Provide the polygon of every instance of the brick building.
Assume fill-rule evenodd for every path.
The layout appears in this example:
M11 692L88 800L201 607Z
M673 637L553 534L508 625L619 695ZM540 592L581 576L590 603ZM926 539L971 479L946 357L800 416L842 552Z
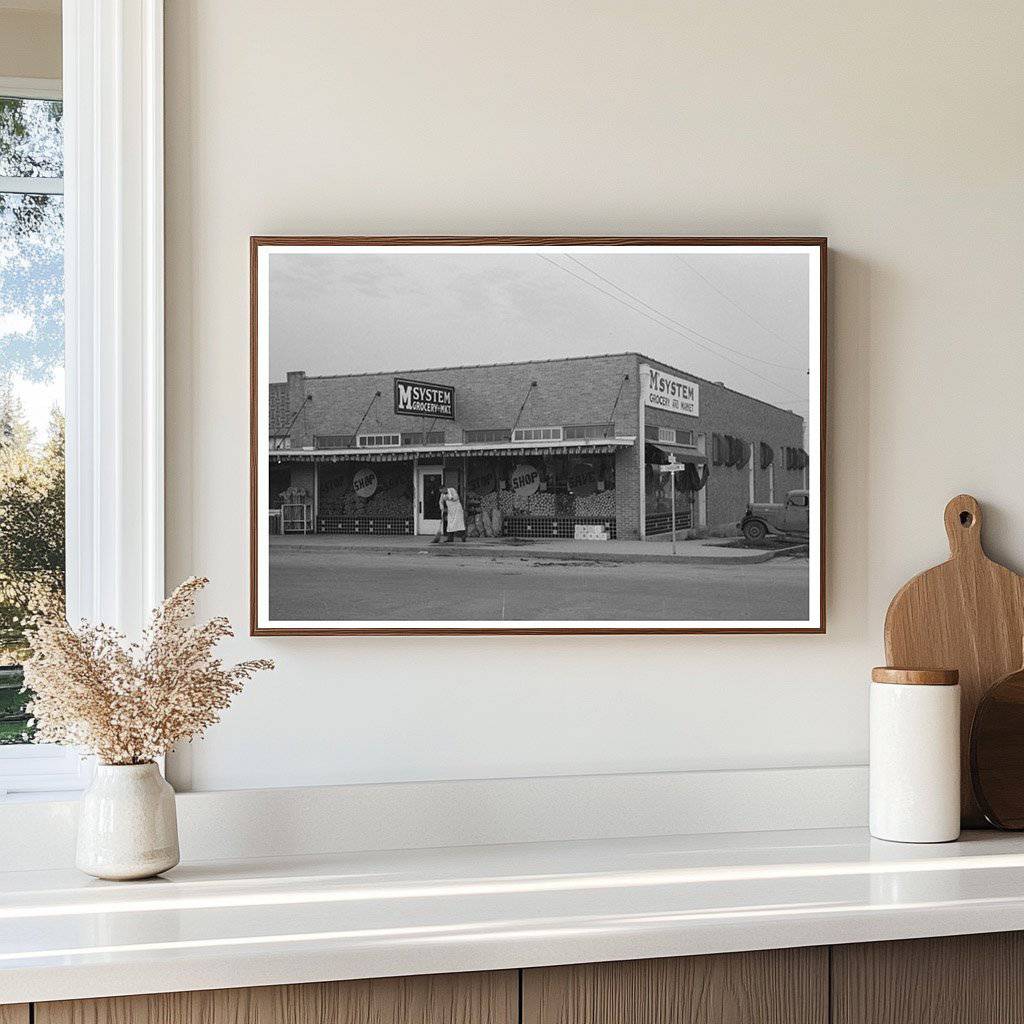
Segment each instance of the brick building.
M276 529L375 534L434 533L439 526L438 498L442 485L456 485L468 510L500 522L503 535L527 537L579 537L583 526L623 539L648 536L671 529L670 486L676 486L677 527L737 523L749 501L781 500L787 490L806 486L803 417L636 353L338 376L309 376L300 371L288 373L286 382L269 385L269 502ZM684 473L662 474L657 466L671 460L687 464Z

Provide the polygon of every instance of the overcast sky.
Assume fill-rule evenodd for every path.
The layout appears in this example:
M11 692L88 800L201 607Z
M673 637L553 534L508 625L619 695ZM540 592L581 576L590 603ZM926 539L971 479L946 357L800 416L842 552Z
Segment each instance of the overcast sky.
M311 375L422 369L443 366L636 351L804 415L808 409L808 257L799 254L611 253L416 254L397 250L383 254L350 253L343 248L329 254L270 253L270 380L281 381L288 370L304 370Z

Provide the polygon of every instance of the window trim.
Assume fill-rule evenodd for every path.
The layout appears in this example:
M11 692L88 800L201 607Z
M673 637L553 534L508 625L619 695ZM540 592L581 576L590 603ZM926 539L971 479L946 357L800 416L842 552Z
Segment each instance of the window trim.
M63 80L0 79L0 85L26 98L64 99L66 455L67 617L102 621L136 636L150 610L164 597L163 220L163 0L63 0ZM87 786L93 765L73 751L41 745L5 748L0 756L0 799L64 797Z
M544 426L537 426L519 427L512 431L511 442L516 443L527 443L531 441L564 441L564 428L560 425L546 425ZM551 431L552 437L531 437L526 435L533 433L542 433Z
M53 100L59 100L63 99L62 81L58 79L15 77L0 76L0 95L9 98Z
M0 75L0 97L7 98L37 100L57 102L62 100L61 80L5 77ZM12 176L0 175L0 192L23 194L63 194L64 190L63 178L50 176Z
M98 619L135 635L147 614L164 596L163 535L163 0L110 0L102 5L85 0L63 0L66 235L67 497L69 618Z
M401 447L401 433L380 432L371 434L360 434L356 436L356 448L368 448Z

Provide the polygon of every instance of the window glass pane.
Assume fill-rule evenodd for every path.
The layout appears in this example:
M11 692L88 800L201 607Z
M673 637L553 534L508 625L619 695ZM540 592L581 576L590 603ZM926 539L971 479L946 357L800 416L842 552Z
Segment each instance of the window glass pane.
M0 176L17 177L63 177L62 105L61 101L0 97Z
M64 591L63 259L63 196L0 193L0 744L20 743L31 737L18 663L29 653L31 638L26 631L26 619L43 593Z

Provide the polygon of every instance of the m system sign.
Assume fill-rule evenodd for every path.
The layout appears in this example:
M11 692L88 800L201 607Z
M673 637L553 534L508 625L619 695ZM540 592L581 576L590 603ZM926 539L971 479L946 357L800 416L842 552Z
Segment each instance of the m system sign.
M454 420L455 416L455 397L454 388L449 386L395 378L394 383L394 410L396 414Z
M644 364L641 369L643 401L646 406L693 417L699 416L699 385L693 382L667 373Z

